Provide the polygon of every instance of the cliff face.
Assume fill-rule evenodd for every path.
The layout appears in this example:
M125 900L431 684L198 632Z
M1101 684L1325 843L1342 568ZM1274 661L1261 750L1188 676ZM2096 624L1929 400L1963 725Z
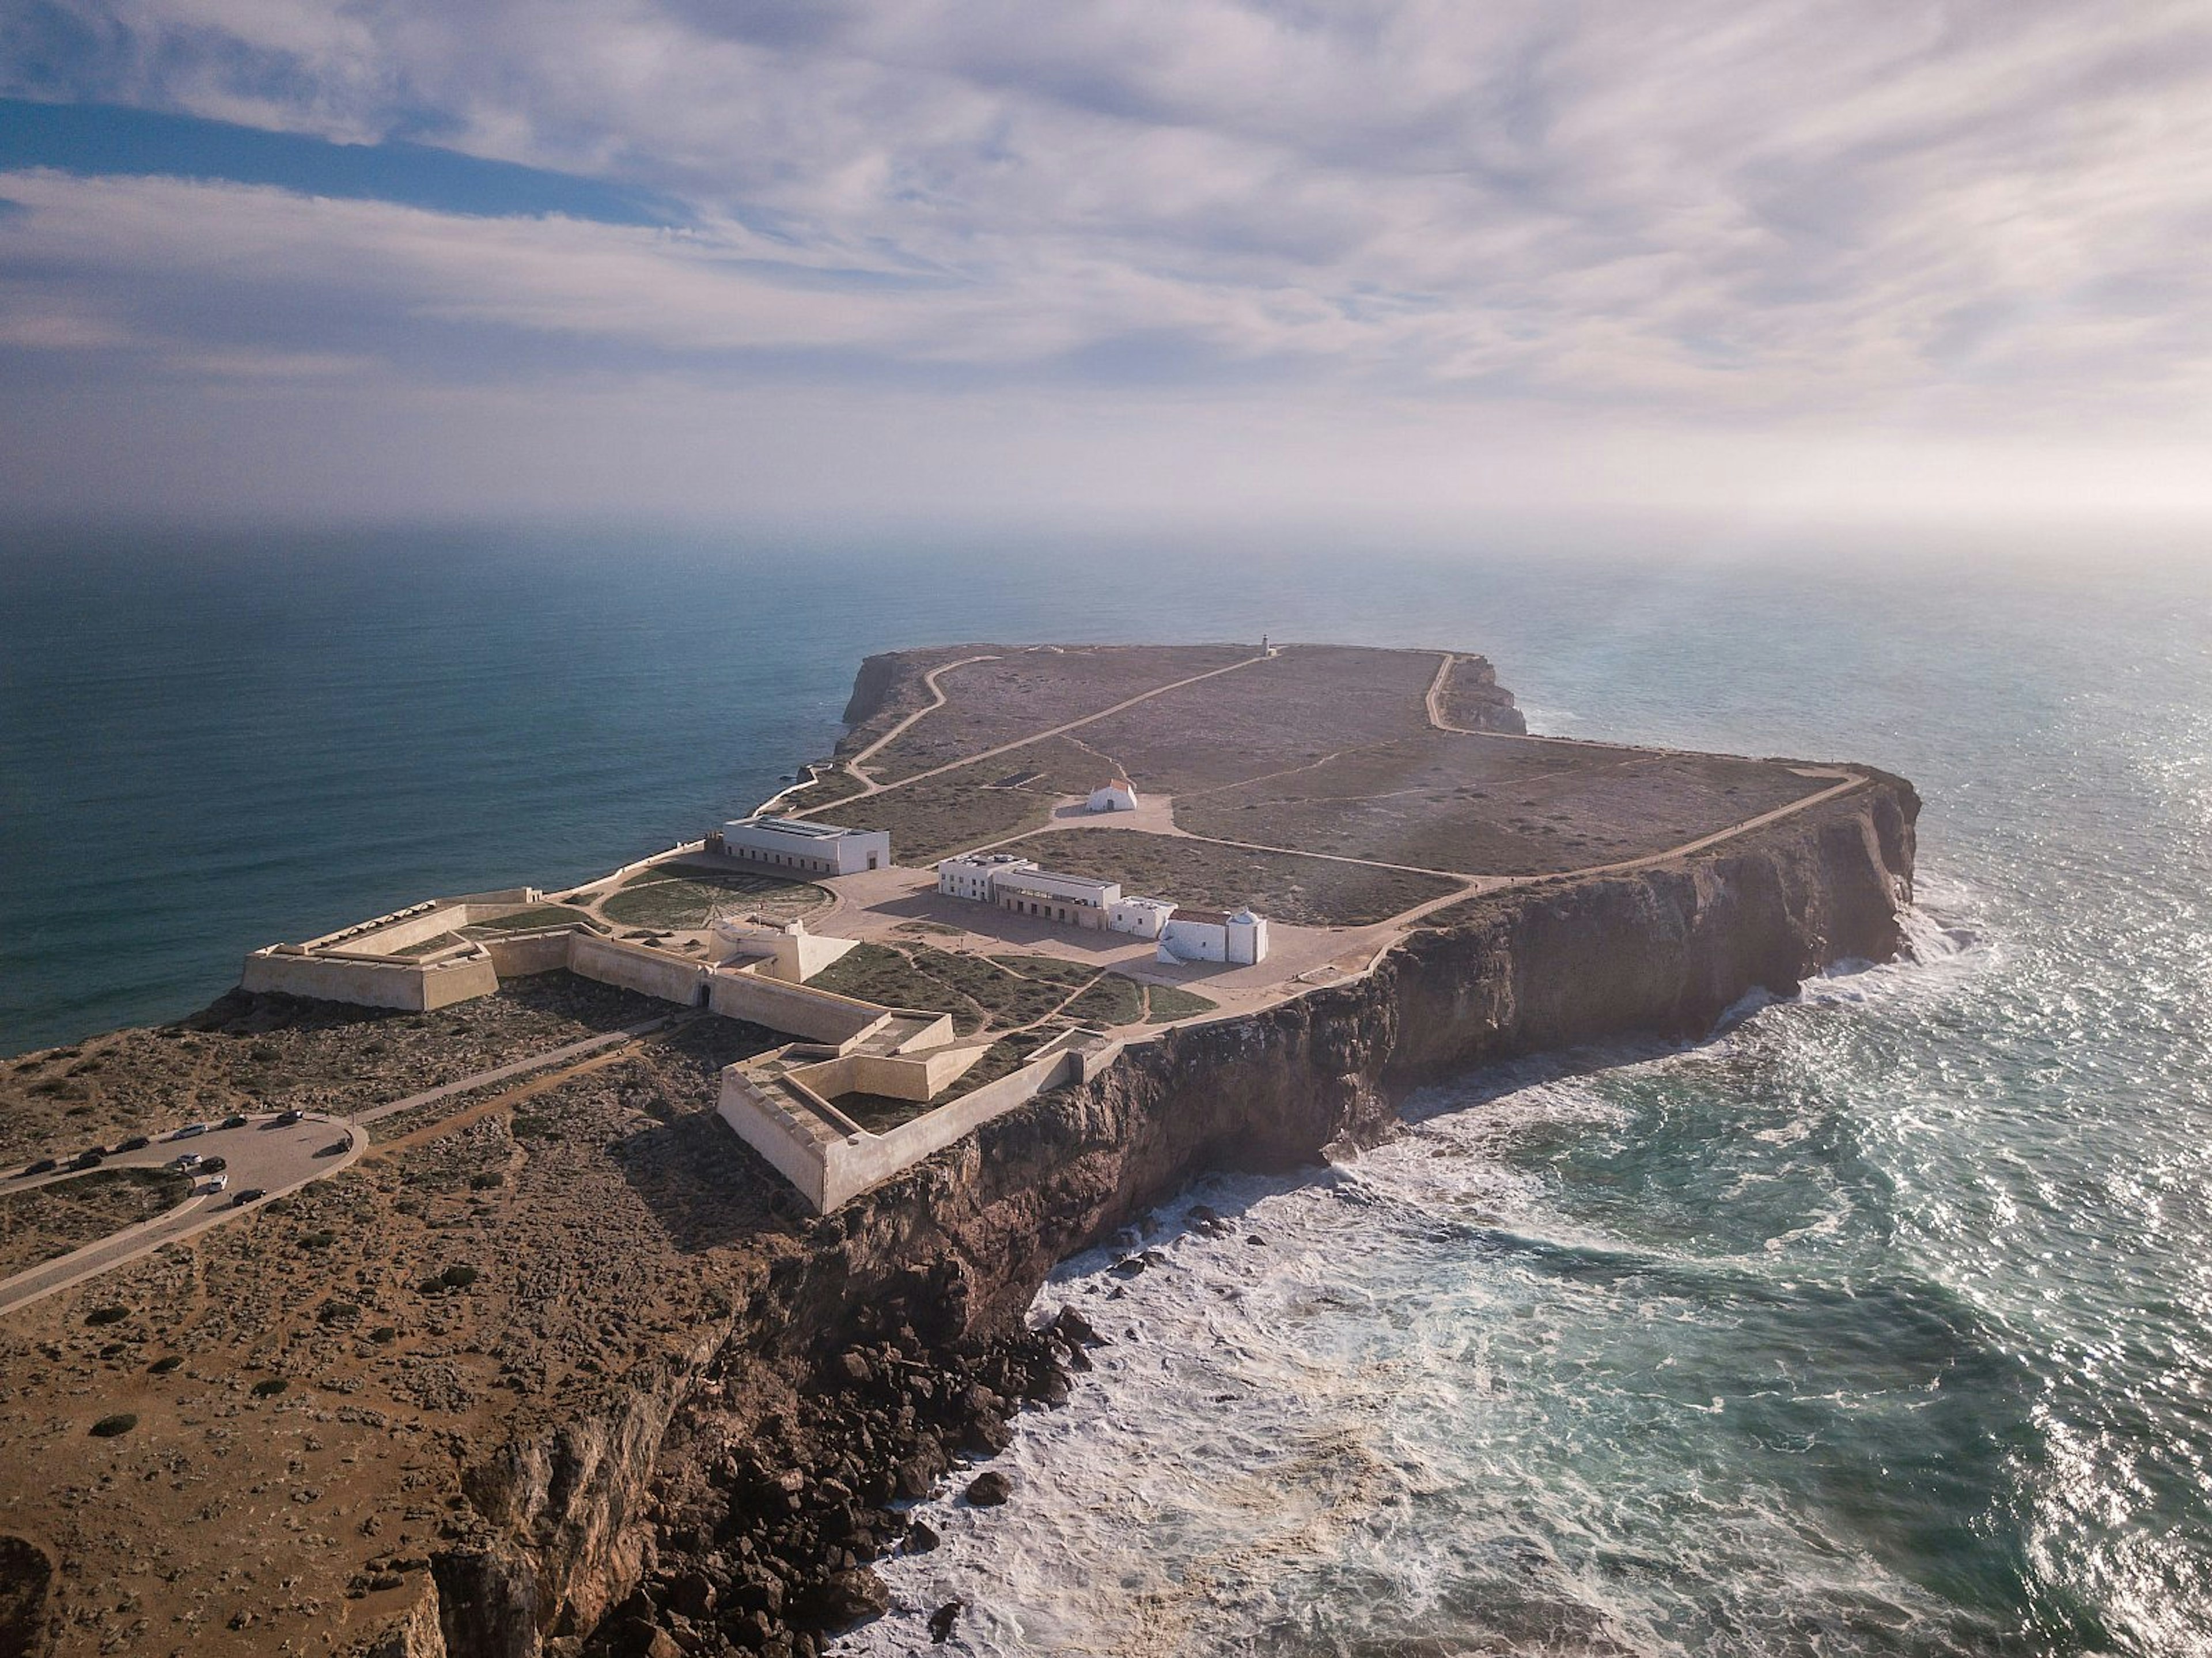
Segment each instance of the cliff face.
M700 1332L691 1358L617 1412L490 1454L468 1486L477 1515L435 1561L434 1596L379 1649L414 1658L529 1658L550 1635L565 1650L672 1554L669 1516L700 1502L713 1468L751 1456L764 1421L778 1434L800 1386L822 1361L876 1328L872 1310L927 1289L930 1341L972 1351L1018 1326L1048 1271L1206 1170L1294 1167L1339 1143L1369 1144L1387 1133L1405 1093L1483 1064L1569 1045L1630 1037L1695 1038L1753 988L1785 995L1829 963L1899 952L1899 910L1910 899L1917 798L1903 780L1879 776L1863 787L1693 858L1614 877L1559 878L1468 902L1443 926L1412 935L1364 979L1247 1017L1184 1029L1131 1049L1099 1080L1044 1096L815 1225L806 1249L728 1287L732 1314Z

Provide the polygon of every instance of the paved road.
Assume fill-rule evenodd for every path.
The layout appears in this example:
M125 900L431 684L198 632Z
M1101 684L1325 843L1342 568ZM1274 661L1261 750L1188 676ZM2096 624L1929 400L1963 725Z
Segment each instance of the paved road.
M139 1151L106 1157L100 1169L160 1167L186 1152L227 1158L228 1188L221 1193L196 1193L173 1209L0 1282L0 1315L258 1208L260 1202L240 1208L233 1194L258 1187L272 1198L347 1169L368 1150L369 1122L618 1046L670 1023L663 1017L571 1043L375 1107L349 1120L311 1114L298 1123L279 1127L272 1114L254 1118L246 1126L179 1139L173 1133ZM0 1180L0 1195L28 1191L76 1177L76 1171L63 1170L44 1176Z
M344 1121L316 1114L281 1127L270 1115L256 1118L241 1128L219 1129L190 1139L161 1138L143 1150L108 1157L100 1169L160 1167L185 1151L226 1157L228 1188L221 1193L193 1195L163 1214L0 1282L1 1315L249 1212L236 1206L233 1193L257 1187L275 1197L349 1167L366 1148L367 1133ZM47 1176L6 1181L0 1190L10 1195L76 1177L64 1171Z

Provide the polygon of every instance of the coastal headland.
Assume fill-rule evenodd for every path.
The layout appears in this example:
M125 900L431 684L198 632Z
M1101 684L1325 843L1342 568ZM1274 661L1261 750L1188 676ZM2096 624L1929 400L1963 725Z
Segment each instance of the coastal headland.
M840 749L770 805L787 818L888 833L895 860L872 872L775 882L688 847L551 899L528 888L378 921L355 958L493 963L467 999L408 1011L237 991L189 1020L21 1057L0 1073L0 1155L25 1162L200 1119L301 1111L360 1139L340 1170L0 1315L0 1430L14 1455L0 1509L0 1643L24 1652L370 1653L391 1655L812 1653L884 1600L866 1563L889 1549L928 1547L901 1509L1003 1443L1014 1411L1063 1398L1092 1342L1120 1338L1102 1304L1025 1322L1045 1274L1210 1169L1290 1168L1385 1138L1407 1092L1497 1060L1625 1039L1695 1040L1747 993L1789 993L1824 967L1900 950L1919 801L1905 780L1864 768L1532 738L1487 663L1467 653L1318 647L1017 647L982 645L872 657L860 669ZM566 970L544 938L592 938L709 973L714 924L735 903L846 944L807 983L942 1018L1007 1076L1058 1031L1110 1035L1112 1062L1012 1104L820 1215L715 1110L724 1075L788 1045L788 1033ZM994 849L1213 912L1245 905L1272 918L1274 948L1246 965L1176 961L1123 934L1080 931L939 893L929 862ZM109 1221L149 1224L116 1196L58 1214L43 1176L0 1184L8 1273L52 1259ZM1094 811L1091 797L1119 780L1134 804Z

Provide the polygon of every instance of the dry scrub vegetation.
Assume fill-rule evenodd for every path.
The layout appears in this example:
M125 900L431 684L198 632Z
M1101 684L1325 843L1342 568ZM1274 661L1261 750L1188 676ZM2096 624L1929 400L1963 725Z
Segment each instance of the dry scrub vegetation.
M228 1224L12 1315L0 1328L0 1437L11 1449L9 1527L46 1540L71 1566L56 1587L72 1652L240 1654L317 1650L380 1625L418 1593L428 1550L457 1523L447 1501L488 1442L507 1431L575 1418L647 1384L723 1309L732 1272L794 1246L790 1198L710 1110L719 1066L781 1039L734 1022L702 1016L623 1050L603 1067L488 1113L470 1095L443 1121L375 1148L355 1167ZM58 1121L73 1145L239 1102L305 1102L343 1111L666 1009L647 999L553 973L444 1014L388 1016L265 998L228 997L194 1029L128 1032L15 1063L4 1121L16 1144L46 1145ZM191 1104L186 1112L141 1101L166 1089ZM82 1096L32 1090L48 1079L77 1085Z

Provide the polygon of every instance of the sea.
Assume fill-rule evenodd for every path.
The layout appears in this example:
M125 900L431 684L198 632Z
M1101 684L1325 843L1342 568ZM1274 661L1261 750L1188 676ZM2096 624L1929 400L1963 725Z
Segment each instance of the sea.
M1003 1458L1012 1500L982 1510L951 1494L920 1509L943 1544L884 1567L897 1606L839 1649L873 1655L932 1649L928 1616L957 1600L947 1652L1001 1655L2018 1655L2212 1654L2212 548L2138 554L2118 534L2059 550L1876 537L1540 539L1105 533L823 536L553 528L21 532L0 539L0 1053L182 1014L226 988L244 951L445 892L572 881L745 811L833 741L857 659L898 646L985 640L1339 640L1483 651L1540 732L1874 763L1910 776L1927 800L1909 960L1841 965L1784 1001L1749 1000L1698 1044L1582 1051L1465 1075L1412 1100L1401 1136L1328 1168L1210 1179L1054 1278L1036 1316L1073 1303L1111 1339L1063 1407L1026 1414Z

